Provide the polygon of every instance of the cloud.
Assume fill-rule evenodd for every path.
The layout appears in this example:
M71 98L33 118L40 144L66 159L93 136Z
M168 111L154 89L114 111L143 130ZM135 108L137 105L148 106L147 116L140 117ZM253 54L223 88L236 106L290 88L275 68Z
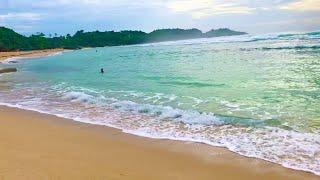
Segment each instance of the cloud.
M41 19L41 14L36 13L24 12L22 13L14 13L0 14L0 20L21 20L36 21Z
M288 4L281 6L280 9L284 10L301 11L319 11L320 9L320 0L297 0L299 1L292 2Z
M0 26L4 26L8 27L13 28L21 33L31 31L35 26L38 23L43 19L43 15L38 13L26 12L9 12L11 13L0 14Z
M319 22L313 21L304 26L305 23L298 24L292 21L297 18L308 19L313 19L319 17L320 9L320 0L213 0L108 0L0 0L0 25L4 25L12 28L31 33L39 31L47 33L57 32L62 33L72 33L79 29L83 29L88 31L97 30L115 30L134 29L148 31L161 28L198 28L205 31L212 28L227 27L249 32L282 31L281 25L272 25L273 22L278 21L286 26L287 29L293 28L298 29L319 29ZM263 23L257 27L256 23ZM309 24L313 24L312 28Z
M169 2L167 3L167 7L173 11L179 13L186 13L190 14L193 18L198 19L205 17L216 15L225 14L250 14L254 9L247 6L241 5L239 5L235 3L219 3L215 1L211 0L185 0L179 1L175 0L177 1Z
M82 7L83 8L93 8L97 9L108 8L121 7L125 8L140 7L150 7L161 4L166 0L156 0L152 1L138 0L133 1L129 0L107 0L109 1L103 0L57 0L53 1L45 0L39 1L35 0L32 4L33 7L46 8L53 8L57 7L64 8L72 8L70 9Z

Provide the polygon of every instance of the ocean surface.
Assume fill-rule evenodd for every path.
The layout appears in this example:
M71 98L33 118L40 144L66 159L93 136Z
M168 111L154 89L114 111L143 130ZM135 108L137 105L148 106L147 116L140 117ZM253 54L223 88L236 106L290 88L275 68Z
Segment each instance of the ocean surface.
M87 49L65 52L52 56L26 60L12 59L0 65L18 67L18 73L0 75L0 104L43 112L84 122L118 128L127 133L148 137L200 142L214 146L225 147L232 151L248 157L254 157L277 163L289 168L307 171L320 175L320 32L309 32L311 33L273 34L256 36L250 35L179 41L137 45ZM100 68L104 68L105 74L100 74ZM9 61L19 61L14 63Z

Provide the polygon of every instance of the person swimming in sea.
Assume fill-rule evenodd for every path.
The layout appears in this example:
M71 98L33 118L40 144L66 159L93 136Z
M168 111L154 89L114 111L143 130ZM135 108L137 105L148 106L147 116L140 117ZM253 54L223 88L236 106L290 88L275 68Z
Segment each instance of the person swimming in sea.
M101 67L100 73L103 74L104 73L104 69L102 68Z

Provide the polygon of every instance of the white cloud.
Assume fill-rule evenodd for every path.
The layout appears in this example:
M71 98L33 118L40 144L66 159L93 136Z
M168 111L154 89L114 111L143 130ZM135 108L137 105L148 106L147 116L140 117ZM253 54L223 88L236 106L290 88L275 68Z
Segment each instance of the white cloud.
M319 11L320 9L320 0L299 0L282 6L279 8L285 10L302 11Z
M165 0L156 0L152 1L138 0L133 1L131 0L59 0L51 1L47 0L39 1L39 2L35 0L32 5L35 7L46 8L60 7L63 8L75 8L79 7L84 8L95 8L99 9L103 8L120 7L128 8L129 7L151 7L153 6L162 4Z
M179 13L187 13L191 15L192 17L197 19L209 16L217 15L222 14L250 14L256 8L251 8L247 6L241 5L239 5L235 3L219 3L215 1L211 0L179 0L181 1L176 0L175 1L167 3L167 7L173 11Z
M14 13L0 14L0 20L23 20L36 21L41 19L41 15L36 13L33 13L26 12L22 13Z

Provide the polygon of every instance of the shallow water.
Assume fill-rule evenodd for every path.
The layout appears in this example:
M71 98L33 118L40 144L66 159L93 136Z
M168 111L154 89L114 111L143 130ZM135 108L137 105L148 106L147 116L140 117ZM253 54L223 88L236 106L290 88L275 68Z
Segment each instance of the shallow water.
M281 164L287 167L309 171L320 175L320 32L300 34L278 34L259 36L240 36L192 40L130 46L108 47L67 52L54 56L34 59L15 64L19 69L18 73L1 75L0 102L10 105L50 113L84 122L110 126L122 129L126 132L149 137L175 139L202 142L216 146L221 146L246 156L255 157ZM100 74L100 68L104 68L105 74ZM9 64L1 66L12 66Z

